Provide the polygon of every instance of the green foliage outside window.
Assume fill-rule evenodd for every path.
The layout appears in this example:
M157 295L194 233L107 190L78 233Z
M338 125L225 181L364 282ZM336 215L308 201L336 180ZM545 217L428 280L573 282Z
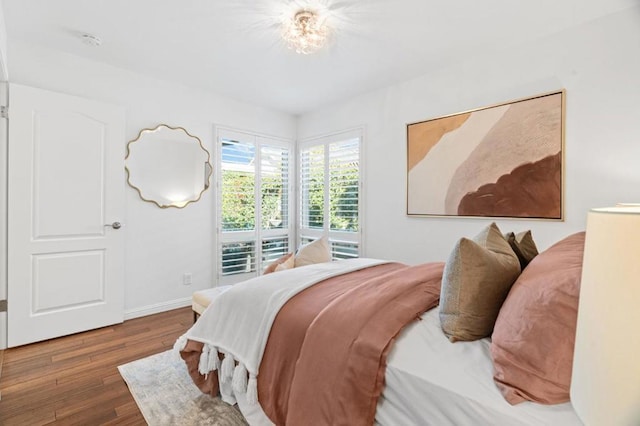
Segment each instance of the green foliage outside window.
M350 231L354 232L358 230L358 206L359 184L359 170L357 162L346 163L337 159L331 159L329 170L329 225L332 230ZM325 191L324 168L322 163L307 164L306 170L309 175L304 188L303 198L307 204L303 209L304 214L303 223L305 227L322 229L324 225L324 201ZM322 150L310 152L310 158L322 157Z
M335 162L337 164L330 164L330 229L356 232L358 229L358 204L359 182L359 173L357 164L348 164Z
M222 222L224 231L243 230L254 229L255 217L255 207L254 198L255 182L254 175L250 173L233 171L224 171L222 178ZM340 164L339 173L331 173L330 180L330 225L332 230L358 231L358 181L359 177L357 164ZM262 192L261 196L262 210L262 225L263 229L279 228L285 226L286 212L283 218L282 206L287 206L286 197L287 193L283 199L282 177L276 176L265 176L262 180ZM322 228L324 216L324 177L322 168L312 167L310 171L310 177L308 181L308 194L307 225L312 228Z
M222 177L222 222L224 231L253 230L255 225L255 200L254 196L255 186L255 179L253 173L224 170ZM262 180L262 192L261 196L262 212L262 225L263 229L281 228L286 225L286 210L283 218L283 208L287 207L286 194L282 194L283 189L282 178L278 176L265 176Z
M249 230L254 229L255 216L254 199L254 175L251 173L232 171L224 171L222 175L222 225L224 231L241 230Z

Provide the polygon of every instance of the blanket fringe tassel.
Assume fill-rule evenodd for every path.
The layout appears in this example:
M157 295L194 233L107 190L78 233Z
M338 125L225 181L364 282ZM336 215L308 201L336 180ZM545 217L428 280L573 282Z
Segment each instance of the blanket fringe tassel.
M188 340L186 335L181 335L176 341L174 345L173 349L176 353L181 351L184 350L187 344L187 340Z
M234 371L235 365L235 361L233 357L230 353L224 352L224 358L222 362L221 369L221 382L226 383L232 379Z
M258 400L257 379L256 375L250 374L246 390L246 399L249 405L253 405L257 404Z
M205 344L202 348L201 354L199 359L198 370L201 375L207 375L209 372L208 368L207 370L208 365L208 361L209 357L210 349L209 345Z
M247 387L248 373L246 368L243 363L239 363L235 368L233 375L232 385L233 389L236 393L244 393L247 391Z
M205 375L210 373L218 369L219 365L219 361L217 348L211 345L205 344L203 346L199 361L198 370L200 374Z
M207 368L209 372L217 370L220 366L220 361L218 351L216 347L212 346L210 348L209 355L207 363Z

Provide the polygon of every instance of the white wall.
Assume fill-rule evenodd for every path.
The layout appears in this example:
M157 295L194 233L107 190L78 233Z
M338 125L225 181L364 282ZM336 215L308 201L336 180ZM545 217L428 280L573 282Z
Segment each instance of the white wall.
M567 89L566 136L565 222L513 220L497 220L503 231L531 229L539 247L545 248L562 237L585 228L586 213L589 208L610 205L616 202L640 202L640 27L640 8L632 8L530 44L461 60L456 64L424 75L418 78L304 115L298 121L298 139L364 124L366 128L365 141L365 254L371 257L390 258L412 263L446 259L458 237L475 235L490 220L484 219L411 218L406 216L406 124L563 88Z
M7 51L7 40L6 25L4 15L4 10L1 0L0 3L0 81L8 81Z
M7 299L7 260L6 256L7 242L7 208L6 204L7 196L7 124L5 119L0 119L0 301ZM0 0L0 82L4 82L8 79L7 56L7 44L6 27L3 7ZM7 328L7 314L6 309L0 313L0 350L6 348ZM5 84L0 84L0 105L7 106L7 93Z
M75 56L13 41L9 47L9 60L11 64L11 82L33 86L126 106L126 143L137 136L139 129L153 127L160 123L183 127L200 138L212 155L213 163L215 133L214 124L249 130L259 133L294 140L295 136L295 116L234 101L210 92L200 91L147 77L121 69ZM217 275L214 241L216 212L214 204L214 189L207 190L201 200L182 209L161 209L140 199L135 190L126 186L126 214L122 220L126 234L126 254L125 311L128 317L144 314L174 306L171 302L190 300L192 291L213 286ZM185 271L193 273L193 285L182 286L182 276Z

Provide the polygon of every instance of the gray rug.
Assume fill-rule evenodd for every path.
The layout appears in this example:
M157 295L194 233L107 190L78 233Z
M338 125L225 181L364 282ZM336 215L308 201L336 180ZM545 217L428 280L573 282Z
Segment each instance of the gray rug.
M150 426L174 425L195 426L205 425L228 426L247 425L246 421L237 409L216 398L201 393L199 389L194 385L188 373L185 363L172 351L167 351L162 353L128 363L118 368L146 421Z

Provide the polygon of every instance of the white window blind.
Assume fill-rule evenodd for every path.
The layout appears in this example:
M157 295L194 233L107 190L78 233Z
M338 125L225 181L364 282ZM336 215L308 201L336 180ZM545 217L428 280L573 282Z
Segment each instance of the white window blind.
M255 275L271 262L289 251L291 234L290 158L291 144L281 141L248 134L219 131L219 198L219 230L218 235L220 251L219 272L222 282L228 283L246 279Z
M351 258L360 256L360 208L361 178L360 155L361 134L340 134L314 141L302 142L300 150L299 184L300 188L300 208L299 233L301 245L325 235L329 238L333 259Z

